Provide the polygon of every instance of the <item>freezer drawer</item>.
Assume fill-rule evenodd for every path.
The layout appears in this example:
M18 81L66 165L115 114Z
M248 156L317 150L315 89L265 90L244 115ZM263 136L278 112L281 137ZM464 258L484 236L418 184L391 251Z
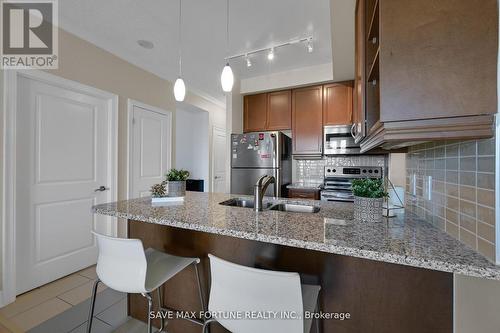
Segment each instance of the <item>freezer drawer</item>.
M273 176L279 180L278 173L278 169L247 169L240 168L236 169L231 169L231 194L252 195L254 194L254 186L260 177L266 175ZM266 191L265 196L275 196L275 189L277 188L276 184L270 184Z

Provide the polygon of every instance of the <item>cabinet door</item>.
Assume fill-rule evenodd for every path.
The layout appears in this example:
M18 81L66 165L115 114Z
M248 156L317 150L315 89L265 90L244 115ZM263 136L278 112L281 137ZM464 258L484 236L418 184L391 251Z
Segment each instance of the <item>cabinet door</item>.
M365 0L358 0L356 4L355 31L355 78L353 95L354 93L353 122L354 126L351 132L353 135L356 143L361 141L365 136L365 120L366 116L365 111L365 70L364 65L365 54L364 47L365 43L364 39L365 33Z
M244 132L260 131L264 131L266 128L267 104L267 96L266 92L261 94L251 95L244 96Z
M353 101L352 96L353 84L350 80L349 82L335 83L326 85L323 87L324 91L324 98L323 119L324 125L350 125L352 122L352 113Z
M322 153L323 129L322 113L323 90L323 86L310 87L292 90L292 130L293 154L318 155Z
M291 129L291 93L290 89L285 91L273 92L267 94L267 123L266 130L287 130Z

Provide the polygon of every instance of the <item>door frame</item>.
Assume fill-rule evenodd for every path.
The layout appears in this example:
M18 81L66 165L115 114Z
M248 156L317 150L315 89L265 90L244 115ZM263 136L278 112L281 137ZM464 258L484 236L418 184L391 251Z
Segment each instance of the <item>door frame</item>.
M225 129L216 125L212 125L212 138L211 151L209 155L211 160L211 164L210 181L210 191L208 192L214 192L215 186L215 132L218 131L223 132L226 139L226 143L225 148L227 148L227 143L228 137ZM227 191L227 184L229 175L227 173L227 169L225 166L225 173L226 171L225 180L225 188Z
M133 110L134 106L136 106L157 113L169 116L169 121L168 127L169 133L168 137L169 139L169 151L167 156L168 166L170 169L172 166L172 150L173 146L172 142L173 136L172 130L173 116L173 112L169 111L129 98L127 102L127 171L126 200L130 199L132 196L132 185L131 187L132 182L133 170L132 155L133 153L132 148L134 143L133 140Z
M1 224L2 276L3 287L0 293L0 306L4 306L14 301L16 297L16 226L15 221L16 217L15 206L16 184L16 125L18 86L18 78L22 77L47 83L59 87L78 91L108 100L109 111L108 122L108 141L110 145L108 152L108 158L110 162L108 166L108 183L111 189L110 191L111 201L116 201L118 194L117 186L118 182L118 95L54 75L40 70L32 69L28 70L4 70L4 84L3 145L3 172L1 176L4 185L1 201L3 209L0 219ZM117 229L117 223L114 219L108 230L109 234L116 235Z

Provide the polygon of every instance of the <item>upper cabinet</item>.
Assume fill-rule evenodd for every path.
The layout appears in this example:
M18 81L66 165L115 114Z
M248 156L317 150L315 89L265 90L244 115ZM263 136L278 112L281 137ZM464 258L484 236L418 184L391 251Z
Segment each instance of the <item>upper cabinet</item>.
M359 125L354 131L360 139L367 133L361 144L361 150L365 151L378 146L389 148L405 146L418 141L453 139L469 139L489 137L493 135L494 114L497 110L497 85L498 9L496 0L473 1L435 0L358 0L356 11L356 72L354 118Z
M323 114L323 123L325 126L330 125L348 125L352 124L353 119L353 98L352 94L353 90L353 84L351 80L347 82L344 82L328 84L323 86L324 99Z
M267 96L266 92L261 94L251 95L244 96L244 132L261 131L266 128L267 118Z
M291 91L289 90L275 92L255 94L256 95L248 95L244 96L244 132L280 130L289 130L291 127Z
M289 130L291 127L291 90L286 90L284 91L272 92L267 94L267 121L266 130Z
M323 85L303 88L292 90L292 132L293 154L298 155L322 155L323 133Z

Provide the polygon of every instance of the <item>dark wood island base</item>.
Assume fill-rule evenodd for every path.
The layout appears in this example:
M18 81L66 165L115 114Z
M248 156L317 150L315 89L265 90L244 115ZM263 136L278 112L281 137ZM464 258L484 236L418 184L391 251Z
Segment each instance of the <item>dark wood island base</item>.
M381 332L388 333L420 333L424 332L443 333L453 333L453 274L425 269L394 264L260 242L148 223L128 220L129 237L142 239L145 248L150 247L176 255L201 257L202 261L202 276L205 290L208 295L209 264L207 254L211 253L224 259L247 266L286 271L295 271L300 272L304 283L316 283L322 286L320 298L322 312L347 312L351 315L349 320L322 320L322 332L351 333ZM167 282L163 290L165 303L168 307L190 311L200 311L195 275L190 267ZM139 295L129 295L129 313L132 317L145 321L147 305L145 299ZM167 327L170 333L201 333L201 326L182 320L171 320ZM213 324L212 332L226 332Z

